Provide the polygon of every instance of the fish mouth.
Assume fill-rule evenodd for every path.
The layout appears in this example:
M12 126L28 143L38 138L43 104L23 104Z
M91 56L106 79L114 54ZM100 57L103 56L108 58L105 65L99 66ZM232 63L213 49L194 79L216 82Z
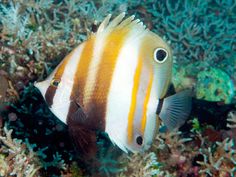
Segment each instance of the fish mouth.
M44 81L40 82L35 82L34 85L41 93L44 97L45 94L47 89L47 85L49 85Z

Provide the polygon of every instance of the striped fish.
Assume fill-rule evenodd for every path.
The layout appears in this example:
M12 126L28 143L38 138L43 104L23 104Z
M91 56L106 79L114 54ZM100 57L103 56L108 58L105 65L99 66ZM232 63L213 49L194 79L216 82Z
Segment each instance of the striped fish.
M63 122L67 124L74 140L81 146L88 145L90 141L94 140L95 136L91 136L96 130L105 131L113 142L124 151L140 152L149 148L156 133L159 127L160 119L171 130L177 128L183 124L188 116L191 106L191 101L188 91L184 91L166 98L166 94L171 81L172 57L172 53L170 47L157 35L147 29L139 19L134 19L134 15L124 19L126 13L122 13L110 22L111 15L108 15L100 25L96 33L91 35L88 40L82 43L67 55L46 80L36 83L35 85L44 97L51 111Z

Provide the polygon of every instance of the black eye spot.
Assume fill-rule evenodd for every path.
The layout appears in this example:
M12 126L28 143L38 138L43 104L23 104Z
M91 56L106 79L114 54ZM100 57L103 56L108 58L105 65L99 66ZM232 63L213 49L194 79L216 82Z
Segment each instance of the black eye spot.
M136 139L136 143L141 146L143 144L143 140L142 136L138 136Z
M154 57L155 61L160 62L158 63L163 63L167 58L168 54L166 50L162 48L157 48L154 53Z
M57 87L58 87L58 86L60 82L61 81L57 79L53 79L51 83L52 86Z

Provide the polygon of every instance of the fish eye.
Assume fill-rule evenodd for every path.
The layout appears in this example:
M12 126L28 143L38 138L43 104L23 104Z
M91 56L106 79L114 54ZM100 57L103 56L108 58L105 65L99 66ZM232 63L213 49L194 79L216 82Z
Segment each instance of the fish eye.
M58 86L60 82L60 80L58 79L53 79L51 82L51 86L58 87Z
M157 48L154 52L154 60L159 63L164 63L168 57L168 52L163 48Z
M143 139L142 136L137 136L136 141L136 142L140 147L143 143Z

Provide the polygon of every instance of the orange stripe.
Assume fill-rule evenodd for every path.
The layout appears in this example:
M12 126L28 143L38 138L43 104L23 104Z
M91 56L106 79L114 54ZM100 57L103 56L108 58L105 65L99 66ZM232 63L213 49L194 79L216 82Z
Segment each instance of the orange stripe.
M153 75L152 71L150 75L150 79L149 81L147 90L143 106L143 112L141 126L141 131L143 135L145 130L146 125L147 115L146 116L147 111L147 107L149 100L151 92L152 85L153 81Z
M58 68L55 73L54 78L55 79L59 79L60 80L64 72L66 66L72 55L76 49L75 49L71 51L63 60L59 65Z
M131 103L129 111L128 120L128 142L131 143L133 138L133 125L135 110L135 108L137 100L138 86L139 88L141 74L142 66L142 60L140 59L138 59L138 64L135 72L134 79L132 94Z
M119 54L121 49L124 44L125 39L126 39L130 29L120 29L118 30L114 29L108 36L105 42L104 49L102 53L101 60L98 66L98 70L96 75L95 84L92 86L94 87L90 102L88 105L93 108L92 113L95 119L98 119L103 118L105 122L106 114L107 100L114 72ZM105 123L103 128L105 129Z
M88 74L89 70L89 66L93 57L92 55L93 55L94 46L95 38L94 36L90 36L92 37L87 41L85 42L84 47L82 51L79 63L78 63L74 77L73 87L71 97L72 100L76 100L83 108L83 97L85 90L84 90Z

